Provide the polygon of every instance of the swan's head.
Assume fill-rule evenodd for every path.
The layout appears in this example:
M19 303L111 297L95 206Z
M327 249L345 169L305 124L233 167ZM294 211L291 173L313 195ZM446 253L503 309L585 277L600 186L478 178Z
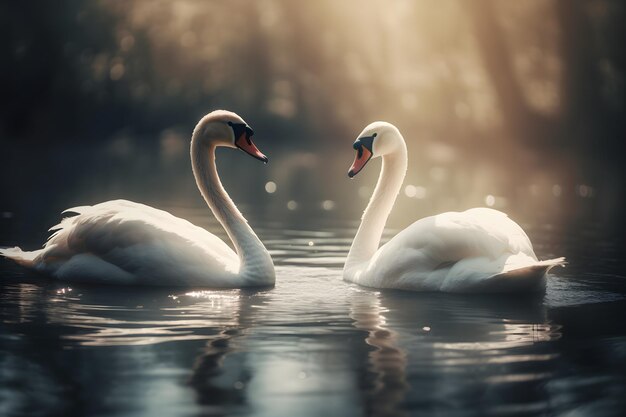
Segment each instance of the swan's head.
M193 137L202 145L209 146L221 146L233 148L238 148L250 155L264 162L268 162L268 158L258 149L251 139L254 132L246 122L236 113L225 110L217 110L208 114L200 120L195 129Z
M404 146L404 141L398 129L392 124L385 122L378 121L370 124L363 130L354 143L353 147L356 151L356 157L347 175L351 178L360 172L370 159L395 152Z

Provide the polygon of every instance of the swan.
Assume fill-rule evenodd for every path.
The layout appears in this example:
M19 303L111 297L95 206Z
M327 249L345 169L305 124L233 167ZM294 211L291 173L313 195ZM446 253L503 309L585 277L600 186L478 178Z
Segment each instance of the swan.
M405 177L407 166L407 149L403 136L395 126L386 122L375 122L367 125L352 146L358 153L347 175L352 178L364 167L371 158L382 157L382 168L376 187L365 211L346 260L343 272L344 280L368 287L421 291L434 291L463 293L476 292L534 292L545 291L547 273L553 266L564 265L565 258L538 261L528 237L521 227L500 211L487 208L475 208L460 212L447 212L419 220L400 232L384 245L379 248L380 239L386 222Z
M230 111L216 110L203 117L196 126L192 134L190 152L193 173L197 186L210 209L227 232L234 245L236 252L215 235L167 212L146 205L124 200L109 201L91 206L74 207L63 212L78 214L66 218L49 230L54 232L41 250L22 251L19 247L0 249L0 254L24 266L65 281L116 284L165 286L200 286L229 288L273 285L275 281L274 265L269 253L225 191L218 176L215 163L216 147L238 148L264 162L268 161L251 140L253 131L241 117Z

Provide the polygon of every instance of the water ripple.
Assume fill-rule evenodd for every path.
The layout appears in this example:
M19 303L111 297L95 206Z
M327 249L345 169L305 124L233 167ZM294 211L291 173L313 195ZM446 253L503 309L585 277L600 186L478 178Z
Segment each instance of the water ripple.
M341 270L355 227L300 230L262 227L258 229L277 265L276 288L256 290L180 290L100 287L44 281L9 268L0 284L0 399L44 390L44 386L63 387L46 393L61 404L71 394L103 392L120 402L111 407L117 410L138 410L155 399L196 416L209 410L233 412L240 415L283 415L285 410L300 410L299 416L313 415L322 403L343 415L405 415L415 408L459 415L474 415L471 409L480 409L482 414L557 414L577 409L601 411L620 406L626 384L618 369L626 363L626 337L614 318L623 313L623 276L610 271L582 272L576 260L549 280L546 297L469 296L370 290L343 282ZM541 258L553 249L546 230L536 233ZM100 394L87 400L102 405Z

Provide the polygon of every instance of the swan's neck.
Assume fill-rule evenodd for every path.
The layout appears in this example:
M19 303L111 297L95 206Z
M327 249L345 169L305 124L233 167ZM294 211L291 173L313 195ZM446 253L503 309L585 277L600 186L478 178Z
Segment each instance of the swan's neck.
M378 249L380 241L386 222L391 211L404 179L407 167L407 151L403 139L397 151L382 156L382 167L376 187L367 207L364 212L361 223L349 252L344 269L346 271L369 261Z
M192 168L197 185L206 202L214 215L224 228L234 245L240 260L239 277L255 281L259 284L274 282L274 269L272 260L268 252L224 189L217 172L215 160L216 145L203 145L192 137L191 152Z

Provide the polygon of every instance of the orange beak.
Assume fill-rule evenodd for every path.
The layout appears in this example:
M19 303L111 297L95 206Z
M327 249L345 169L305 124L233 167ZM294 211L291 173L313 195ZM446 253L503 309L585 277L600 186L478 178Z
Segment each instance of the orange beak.
M260 151L252 141L247 132L243 132L235 142L236 146L248 154L266 163L268 162L268 158Z
M358 150L354 161L347 175L351 178L360 172L366 164L372 157L372 153L364 145Z

